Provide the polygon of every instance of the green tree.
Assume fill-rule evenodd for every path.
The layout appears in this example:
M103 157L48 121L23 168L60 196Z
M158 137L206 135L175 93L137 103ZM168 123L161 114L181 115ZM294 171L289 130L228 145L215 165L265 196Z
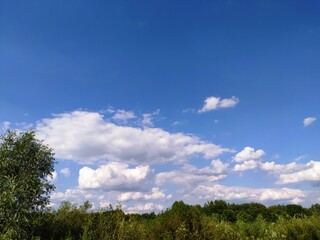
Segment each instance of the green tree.
M204 207L204 212L209 216L213 214L217 214L221 215L224 211L228 209L228 205L225 201L221 200L215 200L213 203L212 201L205 203Z
M8 130L4 135L0 137L0 239L30 239L32 236L32 216L37 212L45 208L49 202L49 194L54 190L54 186L48 178L51 176L54 169L54 158L53 150L35 138L35 131L20 132Z
M314 215L315 215L319 216L320 214L320 204L318 203L311 205L310 210L310 212Z
M291 217L295 216L296 217L301 217L307 214L306 208L305 210L301 205L295 204L289 204L285 206L286 213Z

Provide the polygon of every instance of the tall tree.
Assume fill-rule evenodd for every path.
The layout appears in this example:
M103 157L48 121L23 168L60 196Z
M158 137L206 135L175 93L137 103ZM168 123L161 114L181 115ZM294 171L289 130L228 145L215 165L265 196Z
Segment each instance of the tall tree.
M50 182L50 178L54 169L54 157L53 150L40 141L35 138L35 132L31 130L23 133L9 130L4 135L0 137L0 239L30 239L32 236L32 217L34 213L43 209L49 202L49 195L54 189L54 185Z

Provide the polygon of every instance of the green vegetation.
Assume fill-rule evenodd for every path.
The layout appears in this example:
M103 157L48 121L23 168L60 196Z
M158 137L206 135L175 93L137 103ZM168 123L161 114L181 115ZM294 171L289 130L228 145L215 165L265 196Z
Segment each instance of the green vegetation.
M64 239L75 240L107 240L111 239L146 240L160 239L165 240L177 239L182 240L231 239L320 239L320 204L314 204L309 209L296 204L278 205L267 207L258 203L230 204L221 200L209 201L202 206L198 205L188 205L181 201L177 201L168 209L157 214L153 213L137 214L125 214L119 206L92 211L90 202L85 202L80 206L64 201L58 209L46 209L45 207L49 202L49 194L53 191L54 187L47 178L53 171L54 160L52 150L41 142L35 139L35 134L32 130L21 134L14 131L9 131L1 138L0 147L0 239L31 239L60 240Z
M55 210L48 210L39 215L38 221L35 222L34 228L39 239L81 239L85 240L102 239L154 240L157 239L169 240L174 239L189 240L194 239L224 239L228 240L237 239L320 239L320 217L319 213L320 205L318 204L313 205L309 208L304 208L299 205L292 204L288 205L279 205L267 207L258 203L230 204L220 200L207 202L204 206L196 205L188 205L181 201L175 202L172 207L158 214L153 213L137 214L125 214L120 207L111 207L97 211L92 211L90 203L86 201L82 206L77 206L67 202L62 203L59 209Z
M52 150L41 142L35 139L35 135L34 131L30 131L23 133L19 133L15 131L9 131L0 138L0 239L32 239L32 220L36 217L36 213L42 210L49 202L49 194L55 188L48 179L53 171L54 160Z

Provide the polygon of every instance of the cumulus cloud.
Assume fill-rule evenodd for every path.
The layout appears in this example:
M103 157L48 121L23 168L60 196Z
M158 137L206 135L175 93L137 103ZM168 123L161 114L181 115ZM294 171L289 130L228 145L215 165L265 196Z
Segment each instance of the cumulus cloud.
M238 153L233 157L233 161L237 162L238 164L235 165L234 170L237 171L243 171L256 168L259 164L261 160L262 156L266 155L264 151L260 149L255 151L255 149L251 147L245 147L243 150Z
M222 108L229 108L233 107L239 103L239 99L234 96L228 99L221 99L220 97L216 97L212 96L206 99L203 106L199 111L201 113L219 109Z
M274 175L278 179L276 183L279 184L286 184L302 182L306 181L315 182L320 182L320 162L318 161L311 161L305 164L298 164L295 162L290 163L286 164L276 164L274 161L270 162L260 163L260 167L261 169L270 173Z
M125 122L128 120L136 118L135 114L133 114L135 113L131 111L127 111L120 109L118 110L116 110L116 112L112 118L112 119Z
M255 202L278 201L293 201L298 199L302 199L306 198L307 194L299 189L281 188L280 189L276 188L258 188L258 189L242 187L229 187L217 184L210 186L200 185L195 188L189 195L197 196L198 198L207 200L212 199L221 199L233 201L238 200L249 202Z
M165 193L158 188L156 187L152 188L152 189L150 194L146 194L141 192L128 192L122 193L119 195L117 200L123 202L133 200L150 200L161 199L165 199L166 197Z
M281 173L279 177L279 180L275 183L280 184L285 184L302 182L307 181L316 182L320 182L320 162L316 161L310 161L303 166L303 169L298 170L290 173Z
M66 177L69 177L70 175L70 169L68 168L63 168L59 171Z
M244 171L252 169L254 169L258 166L258 162L254 160L248 160L243 163L241 164L236 164L234 167L234 171Z
M161 185L165 183L173 183L179 185L190 187L193 187L199 184L206 182L216 182L227 177L228 165L227 163L224 163L219 160L213 160L210 166L208 167L198 169L194 166L189 164L185 165L182 170L177 170L166 172L162 172L157 174L156 179L156 184Z
M278 174L283 173L288 173L293 172L302 167L295 162L294 162L287 164L277 164L273 161L271 162L260 163L260 168L265 171Z
M234 156L233 160L236 162L243 162L251 160L259 160L265 153L264 151L260 149L255 151L254 148L250 147L245 147L245 148Z
M134 168L129 168L129 164L112 162L106 165L103 165L96 169L85 167L81 168L79 172L78 184L80 189L101 189L107 191L124 191L128 190L132 191L137 190L145 190L147 182L152 178L152 171L149 166L138 166Z
M218 159L219 160L214 160L212 161L210 166L208 167L202 168L198 170L199 175L200 174L207 175L218 175L225 174L227 173L229 164L228 163L224 163Z
M94 163L101 160L106 161L123 162L135 164L146 164L172 162L181 163L186 161L193 156L199 154L206 158L213 158L225 152L231 152L231 150L212 143L201 140L200 138L182 133L171 133L158 128L138 128L126 126L119 126L104 119L102 113L82 111L75 111L73 112L53 115L53 118L43 119L36 124L37 138L44 139L46 143L55 149L56 158L75 161L79 163L86 164Z
M317 119L318 118L312 117L308 117L304 119L303 123L305 127L307 127L314 123Z

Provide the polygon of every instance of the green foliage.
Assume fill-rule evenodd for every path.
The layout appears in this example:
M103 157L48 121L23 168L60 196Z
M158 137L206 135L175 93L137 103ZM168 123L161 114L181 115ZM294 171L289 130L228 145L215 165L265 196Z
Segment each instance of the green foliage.
M208 216L204 210L207 205L202 207L198 205L194 206L186 204L181 201L177 201L167 210L157 215L153 213L145 214L125 214L120 207L115 208L111 207L97 211L90 211L90 203L86 202L79 207L68 202L64 202L58 210L44 212L38 217L40 224L37 232L40 239L52 239L92 240L96 239L109 240L179 240L204 240L223 239L227 240L240 239L265 239L269 240L284 239L320 239L320 216L316 214L312 215L298 215L291 217L288 213L284 212L274 221L270 220L269 208L274 212L275 206L267 208L260 204L252 203L236 205L226 203L225 208L221 213L214 213ZM236 220L224 220L227 211L235 211L233 217L236 216ZM275 209L291 209L284 206L278 206ZM308 209L302 208L307 213Z
M34 213L43 209L49 202L49 194L53 191L54 187L48 179L53 171L54 161L52 149L45 145L41 141L35 140L35 131L28 131L24 133L19 133L15 131L9 131L1 137L0 148L0 239L30 239L32 236L32 226Z
M320 204L316 203L318 204L315 204L311 205L310 209L310 213L313 215L315 215L319 216L320 214Z
M176 201L172 206L172 208L159 215L154 221L153 229L152 232L156 234L151 239L194 239L200 236L201 230L200 218L201 214L200 209L196 206L191 206L186 204L181 201Z

